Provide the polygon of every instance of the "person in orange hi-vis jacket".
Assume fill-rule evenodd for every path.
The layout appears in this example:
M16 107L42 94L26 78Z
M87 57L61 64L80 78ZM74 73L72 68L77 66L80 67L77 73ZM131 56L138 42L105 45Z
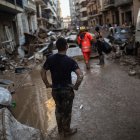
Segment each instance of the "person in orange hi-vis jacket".
M87 70L88 69L90 69L90 62L89 64L90 57L92 46L92 44L93 40L94 40L92 35L88 32L87 31L85 27L83 26L81 27L80 28L80 32L77 38L78 45L79 45L82 51L84 58Z

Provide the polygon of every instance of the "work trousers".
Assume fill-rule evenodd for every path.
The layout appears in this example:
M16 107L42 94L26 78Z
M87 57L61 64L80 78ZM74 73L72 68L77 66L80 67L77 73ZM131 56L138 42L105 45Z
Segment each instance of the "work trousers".
M74 96L74 92L72 88L61 88L63 89L59 88L61 89L53 89L52 91L52 95L56 105L55 116L56 114L56 119L58 127L58 129L59 133L60 133L64 131L65 132L70 130L71 117L72 107Z
M91 52L83 52L84 59L86 63L88 63L90 59L90 56Z
M103 55L103 45L102 41L98 40L97 39L96 45L99 56Z

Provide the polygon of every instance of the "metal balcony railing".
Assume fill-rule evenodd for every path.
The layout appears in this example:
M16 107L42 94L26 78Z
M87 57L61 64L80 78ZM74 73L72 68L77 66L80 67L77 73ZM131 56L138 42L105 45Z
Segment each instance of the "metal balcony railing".
M88 1L87 6L96 5L96 0L89 0L89 3Z
M16 5L22 8L23 8L23 4L22 0L5 0L8 2L14 5Z
M115 0L105 0L104 3L104 8L106 9L113 8L115 5Z
M90 16L94 15L98 13L97 10L93 10L93 11L88 13L89 17Z

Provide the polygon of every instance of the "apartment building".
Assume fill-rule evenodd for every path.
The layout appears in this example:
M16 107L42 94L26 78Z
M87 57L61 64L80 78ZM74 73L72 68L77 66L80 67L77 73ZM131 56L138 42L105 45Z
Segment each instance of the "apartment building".
M119 21L120 26L121 25L125 23L129 24L134 22L133 19L133 0L116 0L115 3L116 8L117 6L117 10L119 14L119 19L118 17Z
M103 24L114 24L123 25L125 23L129 24L133 24L135 25L137 17L137 15L140 5L140 1L138 0L88 0L87 8L88 12L88 18L89 26L98 24L102 25Z
M115 5L115 0L103 0L103 7L102 11L103 17L103 23L106 24L119 24L119 14L117 9Z
M65 17L61 20L63 20L63 23L62 28L68 29L71 28L71 18L72 17L69 16Z
M57 20L58 22L57 15L57 1L55 0L36 0L37 12L38 26L41 27L48 29L57 27Z
M59 0L1 0L0 3L0 35L1 33L0 40L0 46L12 46L12 48L19 45L23 45L25 42L25 38L24 33L33 33L39 28L37 27L42 27L46 29L50 29L58 27L62 26L61 25L61 16L60 18L61 11L60 4Z
M79 0L75 0L75 23L76 27L79 27L80 25L80 9Z
M57 19L58 19L57 23L57 27L60 28L61 28L61 18L62 16L60 4L60 0L57 0Z
M76 18L75 14L76 16L75 5L75 0L69 0L70 9L71 21L71 26L75 26L76 24Z
M103 19L101 9L102 11L102 5L101 0L98 1L94 0L88 0L87 8L88 16L88 25L90 26L94 26L98 24L102 25L101 24L103 23Z
M25 42L25 38L24 33L34 33L37 29L38 28L37 25L36 7L36 4L34 0L23 0L23 10L24 8L23 12L18 14L17 17L17 23L19 31L19 45L23 45Z
M77 0L73 1L73 3L70 9L71 9L71 13L72 23L74 23L75 26L83 26L81 25L87 26L88 25L88 21L86 20L88 20L87 9L87 2L89 1L85 0ZM72 9L74 9L73 11L72 13Z
M0 35L1 33L0 40L0 48L2 47L6 47L11 49L11 51L13 51L16 45L19 44L18 33L19 35L19 29L17 25L17 19L16 15L23 12L23 4L22 0L1 0L0 3Z
M80 25L88 26L88 20L87 7L87 0L81 0L79 1L80 9Z

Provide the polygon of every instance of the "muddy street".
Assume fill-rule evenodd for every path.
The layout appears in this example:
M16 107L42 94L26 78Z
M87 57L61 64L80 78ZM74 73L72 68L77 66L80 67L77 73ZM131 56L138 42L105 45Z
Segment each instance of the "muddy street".
M92 60L92 68L90 71L86 71L84 65L80 62L80 66L84 72L85 77L83 82L79 91L75 93L75 97L73 110L72 125L73 126L78 128L78 133L72 137L66 139L75 140L139 140L140 138L139 129L140 131L140 124L139 120L140 114L140 99L139 95L140 91L139 85L140 83L139 79L136 79L132 77L129 77L124 68L116 64L109 62L105 66L100 68L97 64L97 60ZM57 132L53 132L50 139L58 139ZM82 104L83 108L81 110L80 107Z
M71 137L66 139L75 140L139 140L140 138L139 129L140 131L140 124L139 120L140 114L140 94L139 96L140 90L139 86L140 84L140 80L134 77L130 77L126 71L124 66L121 66L110 61L106 61L106 63L104 67L97 66L98 60L94 58L91 62L92 70L87 71L82 61L78 61L80 67L84 73L84 79L80 87L79 91L75 91L75 96L73 108L72 119L72 126L78 128L78 133ZM43 83L40 76L40 71L41 65L38 65L33 71L29 73L16 75L10 79L13 80L19 85L19 81L23 81L22 84L14 96L14 100L16 101L17 105L13 111L15 116L17 120L24 124L37 128L50 135L49 136L48 139L55 140L60 139L57 131L55 117L54 113L55 107L54 102L51 96L51 89L47 89ZM75 76L73 73L73 81L75 81Z

